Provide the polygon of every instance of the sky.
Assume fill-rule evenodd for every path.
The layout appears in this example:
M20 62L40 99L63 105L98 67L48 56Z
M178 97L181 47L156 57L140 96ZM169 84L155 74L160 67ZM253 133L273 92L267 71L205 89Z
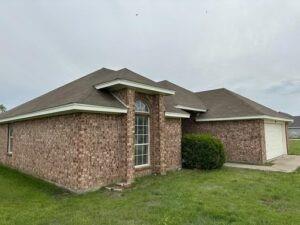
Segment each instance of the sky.
M0 104L4 104L9 109L43 94L62 85L103 67L114 69L128 68L155 81L168 80L193 91L200 91L224 87L229 89L274 109L296 115L300 114L300 0L262 0L253 1L241 0L134 0L87 1L73 0L0 0Z

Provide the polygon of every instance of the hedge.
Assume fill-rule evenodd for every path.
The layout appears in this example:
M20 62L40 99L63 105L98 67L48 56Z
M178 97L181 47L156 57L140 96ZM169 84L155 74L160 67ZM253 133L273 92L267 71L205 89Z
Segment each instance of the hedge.
M182 143L182 150L183 168L190 168L203 169L208 170L221 168L225 162L225 156L224 147L221 141L209 134L188 134L183 136Z

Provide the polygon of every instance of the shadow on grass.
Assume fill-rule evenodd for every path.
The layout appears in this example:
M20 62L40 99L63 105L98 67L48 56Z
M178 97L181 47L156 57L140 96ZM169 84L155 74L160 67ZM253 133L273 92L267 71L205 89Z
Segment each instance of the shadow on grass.
M15 184L15 185L25 189L32 189L37 191L41 191L44 193L56 198L62 198L62 197L75 195L75 194L66 189L57 186L51 183L35 177L31 175L23 173L13 168L0 164L0 175L1 179L9 180L9 182Z

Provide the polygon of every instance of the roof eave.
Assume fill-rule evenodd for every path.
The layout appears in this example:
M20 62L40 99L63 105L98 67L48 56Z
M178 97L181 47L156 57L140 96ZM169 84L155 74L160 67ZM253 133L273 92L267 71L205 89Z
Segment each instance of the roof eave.
M20 115L6 118L2 119L0 119L0 124L3 123L8 123L17 121L26 120L43 117L46 117L56 115L78 112L85 112L102 113L119 114L123 113L127 113L127 109L117 108L113 107L99 106L83 104L76 103L72 103L70 104L64 105L34 112Z
M191 107L180 105L176 105L175 108L176 108L189 111L201 112L205 112L208 110L204 109Z
M199 122L207 122L220 121L224 121L241 120L245 120L262 119L267 119L281 121L288 122L292 122L293 120L291 119L276 117L264 115L259 115L255 116L249 116L235 117L217 118L206 118L200 119L202 118L196 118L196 121Z
M166 89L149 85L141 83L131 81L123 79L117 79L115 80L103 83L98 84L94 86L98 90L106 88L111 89L119 89L123 87L128 87L139 90L144 91L145 91L148 93L158 93L166 95L174 95L176 91L172 90Z
M170 118L190 118L190 114L186 113L182 113L170 112L165 112L165 117Z

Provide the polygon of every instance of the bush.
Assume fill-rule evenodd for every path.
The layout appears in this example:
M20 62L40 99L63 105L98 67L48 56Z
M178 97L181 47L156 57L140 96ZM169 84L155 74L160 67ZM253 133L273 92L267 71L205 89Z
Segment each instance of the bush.
M220 140L208 134L196 135L198 134L188 134L184 136L182 142L182 151L183 167L188 168L193 168L210 170L213 169L221 168L225 162L225 154L223 145Z

